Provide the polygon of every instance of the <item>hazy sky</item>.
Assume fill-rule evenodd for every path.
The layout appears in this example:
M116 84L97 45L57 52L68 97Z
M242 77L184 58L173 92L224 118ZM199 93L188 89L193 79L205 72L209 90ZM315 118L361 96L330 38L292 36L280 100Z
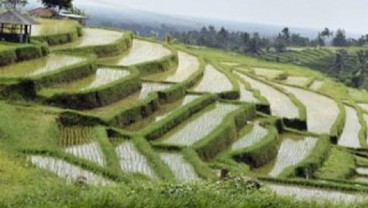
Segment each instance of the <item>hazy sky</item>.
M285 26L291 26L315 28L320 28L329 27L334 29L339 28L343 28L350 32L363 33L368 33L368 0L86 0L82 2L90 3L95 2L106 4L112 4L116 6L126 6L143 10L152 11L168 14L180 14L193 16L214 17L224 19L237 20L247 22L273 24Z

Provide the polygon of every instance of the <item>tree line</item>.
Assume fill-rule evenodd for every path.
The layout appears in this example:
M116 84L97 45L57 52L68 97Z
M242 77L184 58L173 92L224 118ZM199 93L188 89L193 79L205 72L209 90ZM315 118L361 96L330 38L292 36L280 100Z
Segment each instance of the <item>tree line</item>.
M41 3L46 7L50 8L54 8L58 11L60 12L61 9L67 9L72 8L72 1L74 0L41 0ZM0 0L0 6L1 8L10 9L17 9L17 6L23 6L27 4L28 3L27 0Z
M362 36L358 39L351 38L347 38L345 30L339 28L335 33L326 27L320 32L318 33L316 38L312 39L303 36L298 33L292 33L288 27L283 28L275 37L263 37L257 32L253 33L234 31L231 32L222 27L218 30L213 26L209 26L207 27L203 27L199 30L192 30L185 32L177 32L173 34L176 40L183 43L222 49L229 51L233 51L248 54L258 54L262 50L268 51L272 49L278 52L283 52L289 47L311 47L324 46L328 44L341 47L344 46L362 46L368 44L368 34ZM327 41L332 38L330 42Z

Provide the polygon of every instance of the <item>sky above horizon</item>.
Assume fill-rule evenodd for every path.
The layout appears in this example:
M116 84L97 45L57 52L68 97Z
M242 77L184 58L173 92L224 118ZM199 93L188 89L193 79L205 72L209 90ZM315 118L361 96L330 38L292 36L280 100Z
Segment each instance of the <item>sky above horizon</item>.
M368 33L368 0L274 0L186 0L184 1L166 0L78 0L76 1L87 4L109 4L113 6L121 6L164 14L176 14L199 17L216 18L245 22L278 25L293 27L314 28L318 29L328 27L333 29L342 28L349 32L364 34Z

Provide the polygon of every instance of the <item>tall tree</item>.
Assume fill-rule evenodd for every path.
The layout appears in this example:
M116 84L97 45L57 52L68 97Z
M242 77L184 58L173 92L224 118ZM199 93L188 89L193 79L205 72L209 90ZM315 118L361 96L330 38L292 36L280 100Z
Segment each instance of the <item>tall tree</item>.
M259 33L254 33L247 43L244 51L246 53L255 54L259 54L259 52L261 48L261 39L259 35Z
M2 7L8 9L16 9L16 8L18 5L23 6L27 4L27 0L0 0L0 7Z
M282 29L281 34L282 37L287 43L290 39L290 32L288 27L286 27Z
M365 79L368 75L368 52L367 50L365 51L361 50L357 52L357 64L358 68L354 73L353 71L352 85L357 88L361 86Z
M345 35L345 31L341 29L338 29L336 32L335 37L333 39L333 45L336 46L346 46L347 44L346 36Z
M333 35L333 33L334 32L330 31L330 29L326 27L327 28L323 28L325 29L321 32L321 36L323 37L327 37L327 38Z
M60 12L61 9L68 9L72 7L72 0L42 0L42 4L45 5L45 6L50 8L51 7L58 8L56 9Z

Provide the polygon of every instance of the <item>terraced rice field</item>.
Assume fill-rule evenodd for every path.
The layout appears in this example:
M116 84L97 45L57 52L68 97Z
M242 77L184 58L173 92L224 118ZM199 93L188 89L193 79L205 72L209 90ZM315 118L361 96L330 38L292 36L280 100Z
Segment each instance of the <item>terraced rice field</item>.
M140 40L135 39L131 48L128 54L106 59L102 62L105 63L105 62L110 65L126 66L130 66L146 62L148 62L160 59L170 55L171 51L160 44L146 41Z
M345 106L346 116L345 126L341 135L338 142L339 145L354 148L359 148L361 147L359 137L359 132L361 128L362 128L358 117L357 112L354 108L347 106Z
M140 91L124 98L116 102L106 106L101 107L85 111L88 112L93 113L99 115L110 114L116 112L120 110L128 107L137 102L141 101L145 99L149 96L150 93L155 92L169 88L171 86L170 84L152 83L146 82L148 83L142 83L142 87Z
M126 70L117 69L105 68L99 68L94 75L75 81L67 83L65 83L53 86L52 88L56 88L60 89L61 88L67 90L77 90L75 89L84 90L88 90L101 87L107 85L116 81L124 78L130 75L130 72Z
M116 149L116 153L120 162L121 169L125 172L130 173L139 173L147 176L151 178L156 178L156 176L145 156L142 155L131 142L123 142L123 143L119 145Z
M231 149L234 151L246 148L251 146L259 142L268 134L268 130L264 128L257 123L254 123L253 126L252 130L247 134L243 136L242 136L235 142L233 144Z
M329 98L319 94L309 91L302 89L291 87L283 86L288 92L293 94L306 108L307 114L307 121L308 131L319 134L330 134L331 128L335 122L339 114L339 109L336 102Z
M290 99L287 95L264 83L251 78L243 74L238 72L233 72L240 76L243 80L251 85L251 87L260 91L261 95L267 98L270 104L271 111L272 115L284 118L299 118L299 111L297 107Z
M175 74L165 78L164 81L171 82L182 82L189 78L189 77L197 71L199 70L200 64L198 58L196 57L180 51L178 52L179 64L178 62L178 67L176 70Z
M88 160L96 163L101 166L104 166L105 164L105 160L104 155L101 149L99 144L96 142L91 142L93 143L78 145L66 148L65 151L66 152L80 158Z
M198 177L193 168L183 157L181 154L175 153L160 153L160 156L163 161L169 166L178 181L193 181L198 180Z
M254 71L256 75L268 78L269 79L274 79L279 77L281 75L286 73L284 72L279 70L263 68L253 68Z
M103 45L111 44L117 41L125 35L123 34L125 33L116 31L94 28L84 28L83 31L83 36L78 39L78 40L71 43L61 45L53 47L53 49L77 48L81 48L85 47Z
M305 86L309 83L311 78L307 77L290 76L289 75L285 81L284 81L286 84L300 86L304 87Z
M64 149L65 148L78 145L87 144L91 142L95 139L95 136L91 127L79 127L74 126L70 127L65 127L61 128L60 133L60 147L61 145Z
M96 185L106 185L111 183L110 181L89 171L82 169L79 167L59 159L55 159L50 157L38 156L30 156L30 160L32 164L39 168L47 170L54 173L60 177L65 178L68 180L72 180L74 181L83 178L83 181L87 182L87 184Z
M228 104L222 104L220 103L207 109L207 111L199 114L190 119L186 122L180 125L166 135L164 140L162 143L166 144L184 146L190 146L192 145L210 133L217 128L228 114L234 111L238 108L236 105Z
M242 84L243 83L239 83L240 87L240 96L239 100L244 102L255 103L259 103L260 101L255 97L253 93L247 90Z
M219 71L211 65L207 65L202 79L192 90L198 92L199 92L219 93L233 90L233 88L232 84L227 76Z
M302 140L298 140L292 139L287 136L281 143L279 149L278 154L274 163L273 167L269 173L269 175L275 177L282 173L283 170L288 167L296 165L306 158L309 154L311 154L317 142L317 139L312 137L306 137Z
M335 191L331 190L325 190L316 188L312 188L297 186L270 184L266 185L272 190L278 194L282 196L286 196L296 198L302 200L315 201L317 202L322 200L326 200L331 202L344 203L360 202L363 201L365 196L361 194L356 194L344 192Z
M0 77L31 77L48 73L56 71L61 69L65 67L71 66L82 62L86 60L85 58L70 56L71 55L51 54L49 56L42 58L34 60L23 62L16 64L0 67Z
M324 83L323 81L319 81L317 80L313 82L309 88L312 90L318 91L322 86Z

